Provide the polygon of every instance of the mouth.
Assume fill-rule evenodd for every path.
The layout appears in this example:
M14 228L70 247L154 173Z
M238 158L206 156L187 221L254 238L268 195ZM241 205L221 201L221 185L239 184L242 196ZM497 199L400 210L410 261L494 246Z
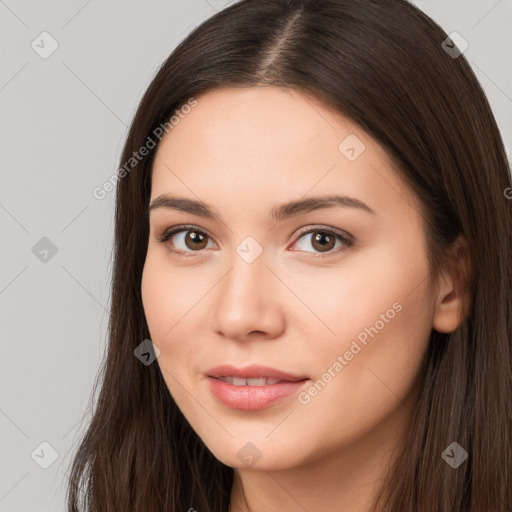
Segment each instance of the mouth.
M237 368L233 366L223 366L214 368L205 372L211 393L222 403L232 409L239 409L249 411L263 409L300 391L309 380L306 376L294 375L274 368L258 365L254 365L244 368Z

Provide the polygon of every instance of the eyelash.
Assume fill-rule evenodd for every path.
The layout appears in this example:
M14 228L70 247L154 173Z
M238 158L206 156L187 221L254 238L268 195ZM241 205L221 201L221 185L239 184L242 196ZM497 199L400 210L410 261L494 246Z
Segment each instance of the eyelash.
M319 232L334 236L339 241L343 243L344 247L338 249L324 254L318 253L318 255L311 257L316 259L329 257L339 253L347 249L353 245L353 240L342 233L332 228L326 229L319 226L298 233L298 234L293 243L297 242L303 236L310 233ZM194 231L206 236L211 239L206 232L193 225L180 225L167 230L157 237L157 241L162 244L166 244L174 235L183 231ZM187 257L195 257L195 254L202 251L184 251L173 248L169 248L170 251L180 256Z

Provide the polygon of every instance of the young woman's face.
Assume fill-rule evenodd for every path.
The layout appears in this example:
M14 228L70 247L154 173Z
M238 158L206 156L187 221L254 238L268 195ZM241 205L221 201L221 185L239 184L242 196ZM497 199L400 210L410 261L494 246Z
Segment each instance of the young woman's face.
M229 466L269 470L298 466L355 446L376 446L397 433L408 420L418 388L418 376L433 325L436 300L429 271L418 201L397 175L383 149L363 130L298 92L272 87L218 89L197 97L197 103L162 140L155 157L152 180L149 241L142 282L143 304L152 340L161 352L157 360L170 393L192 427L217 458ZM280 377L287 382L240 380L249 365L264 365L290 375L284 377L263 369L251 377ZM212 368L230 364L242 372L232 384L213 378ZM161 199L167 196L182 200L175 208ZM180 228L164 242L157 240L172 228ZM216 376L234 376L235 370L223 369ZM321 203L334 195L346 198Z

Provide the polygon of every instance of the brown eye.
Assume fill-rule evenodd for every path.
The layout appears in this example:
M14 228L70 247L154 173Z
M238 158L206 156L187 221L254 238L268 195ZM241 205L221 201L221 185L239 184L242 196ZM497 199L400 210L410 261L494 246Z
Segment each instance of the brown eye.
M320 252L325 252L330 250L334 248L335 242L335 237L331 234L321 231L311 233L313 234L311 242L312 242L312 246Z
M157 240L168 247L172 252L188 256L195 252L200 252L207 247L210 237L204 232L192 226L182 226L168 230Z
M300 251L317 253L316 257L325 257L339 253L341 251L345 250L353 244L352 239L342 233L328 229L315 228L304 232L299 236L294 244L297 244ZM307 249L312 247L315 250L313 251Z
M184 242L189 249L196 250L204 249L206 245L207 240L207 236L200 232L194 231L187 231L185 237Z

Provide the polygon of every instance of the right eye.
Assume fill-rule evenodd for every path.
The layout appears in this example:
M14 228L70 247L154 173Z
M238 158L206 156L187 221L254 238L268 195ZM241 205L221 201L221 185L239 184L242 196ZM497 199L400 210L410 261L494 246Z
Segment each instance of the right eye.
M208 248L207 244L209 237L204 231L193 225L183 225L167 229L162 235L158 237L158 241L166 246L172 252L185 257L192 256L194 252L199 252L203 249ZM168 241L172 242L170 245Z

